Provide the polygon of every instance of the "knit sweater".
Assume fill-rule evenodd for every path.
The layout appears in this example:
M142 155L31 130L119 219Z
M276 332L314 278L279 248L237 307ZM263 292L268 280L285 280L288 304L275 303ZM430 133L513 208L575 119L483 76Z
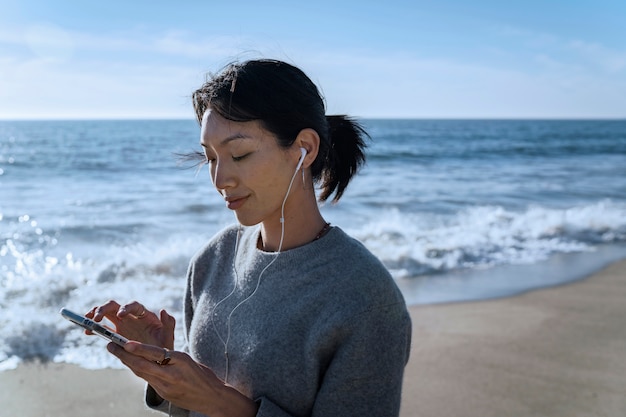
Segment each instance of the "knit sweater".
M410 352L411 323L404 299L386 268L361 243L345 234L340 228L334 227L323 237L306 245L276 254L257 250L259 226L243 228L237 245L237 226L220 231L190 262L185 303L185 318L187 350L194 359L208 366L223 380L229 372L227 382L259 403L258 417L398 416L399 412L403 374ZM201 415L171 406L171 415ZM225 343L228 339L228 362L225 353ZM167 411L166 404L160 404L159 409Z

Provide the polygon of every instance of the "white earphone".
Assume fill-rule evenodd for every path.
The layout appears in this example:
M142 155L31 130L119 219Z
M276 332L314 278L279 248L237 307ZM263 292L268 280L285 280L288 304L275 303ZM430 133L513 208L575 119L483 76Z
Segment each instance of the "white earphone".
M295 170L296 172L300 169L307 154L307 150L306 149L301 147L300 149L301 153L301 156L299 160Z

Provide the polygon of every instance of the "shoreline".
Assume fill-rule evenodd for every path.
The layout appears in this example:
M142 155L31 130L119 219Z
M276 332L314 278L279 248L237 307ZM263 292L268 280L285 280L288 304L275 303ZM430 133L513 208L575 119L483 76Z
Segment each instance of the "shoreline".
M553 254L546 260L529 264L513 264L497 265L486 269L470 268L447 271L437 275L427 275L397 280L398 284L402 291L409 306L488 301L504 298L516 297L525 293L574 283L592 276L612 264L626 259L626 244L602 244L589 251Z
M507 298L426 305L413 305L409 307L413 321L413 343L410 361L406 368L401 417L475 417L529 416L554 417L624 416L626 411L626 328L623 324L626 311L626 260L620 260L584 279L551 287L534 290ZM82 416L103 417L109 415L147 417L163 414L147 409L143 402L144 383L129 371L112 369L90 370L73 365L24 363L13 370L0 372L0 398L3 414L34 417L63 415L67 417Z

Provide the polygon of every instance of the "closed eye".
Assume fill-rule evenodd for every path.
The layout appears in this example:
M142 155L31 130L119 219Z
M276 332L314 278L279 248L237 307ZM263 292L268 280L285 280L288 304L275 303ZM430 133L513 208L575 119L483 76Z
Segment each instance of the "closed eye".
M232 160L236 162L238 162L244 159L251 154L249 153L239 156L232 156Z

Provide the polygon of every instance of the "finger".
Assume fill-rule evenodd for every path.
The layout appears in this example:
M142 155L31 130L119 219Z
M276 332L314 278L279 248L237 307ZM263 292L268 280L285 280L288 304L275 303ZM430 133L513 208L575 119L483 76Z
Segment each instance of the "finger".
M145 380L154 388L159 392L158 387L162 387L164 383L169 384L180 379L180 369L164 365L159 365L157 362L163 361L165 349L149 345L142 345L137 342L128 342L124 348L112 343L107 344L107 349L114 355L137 376ZM181 352L169 351L170 358L176 355L180 358L188 358L188 356ZM129 346L131 351L125 350ZM141 355L136 354L141 351ZM143 357L148 355L149 358ZM168 364L172 364L171 360Z
M128 346L120 347L116 346L112 346L108 349L115 355L129 368L138 376L144 379L150 383L150 376L156 377L160 379L167 378L172 369L169 365L173 364L172 359L174 355L178 355L181 353L151 345L145 345L135 342Z
M153 345L144 344L137 342L129 342L125 344L125 345L123 350L135 356L137 356L152 362L157 363L162 362L166 356L172 357L172 352L165 348Z
M174 317L169 314L166 310L160 310L160 318L163 325L163 340L166 347L172 349L174 344L175 331L175 327L176 321Z
M100 306L95 307L93 310L93 320L97 322L101 321L102 319L106 317L110 318L115 316L120 307L119 303L113 300L111 300L106 303Z
M121 347L114 343L109 343L107 346L107 350L119 359L124 364L132 370L135 374L139 375L145 373L148 366L153 366L151 361L146 359L141 356L137 355L131 351L127 351L125 348ZM128 342L127 345L130 343L137 343L135 342Z
M97 305L96 307L94 307L83 315L87 318L93 319L93 318L95 314L95 310L97 309ZM84 334L89 335L93 335L93 333L91 330L87 329L85 329L84 332Z
M93 318L95 314L95 309L96 311L97 307L98 306L94 307L86 313L85 312L85 317L92 319Z
M117 313L118 318L122 318L128 315L132 315L136 318L143 318L146 314L148 312L144 305L136 301L134 301L121 307Z

